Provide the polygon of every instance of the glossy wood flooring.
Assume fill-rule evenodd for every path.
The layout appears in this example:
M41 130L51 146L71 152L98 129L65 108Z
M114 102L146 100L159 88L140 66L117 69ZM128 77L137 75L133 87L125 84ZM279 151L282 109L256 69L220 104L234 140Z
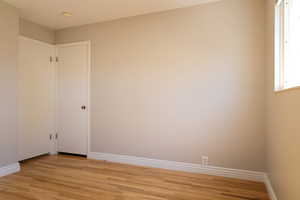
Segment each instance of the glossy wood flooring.
M262 183L253 182L198 174L179 172L167 170L140 167L101 161L88 160L84 158L70 156L46 156L24 162L21 166L22 168L21 172L6 177L0 178L0 199L3 200L269 200L265 187Z

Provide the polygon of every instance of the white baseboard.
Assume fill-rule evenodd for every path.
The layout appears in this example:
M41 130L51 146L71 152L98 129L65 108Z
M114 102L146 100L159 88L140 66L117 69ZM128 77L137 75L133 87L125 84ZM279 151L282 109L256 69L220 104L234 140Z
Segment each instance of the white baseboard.
M232 169L219 167L209 166L203 166L200 164L196 164L180 162L162 160L131 156L113 154L105 153L90 152L88 155L88 159L103 160L120 163L130 164L134 165L143 166L173 170L189 172L205 174L218 176L248 180L261 182L265 182L265 172L260 172L244 170Z
M13 163L15 164L11 164L6 166L0 167L0 177L6 176L10 174L16 173L16 172L20 171L20 164L18 163Z
M270 180L268 175L266 173L265 178L265 184L269 194L271 200L278 200L276 196L275 192L273 188Z

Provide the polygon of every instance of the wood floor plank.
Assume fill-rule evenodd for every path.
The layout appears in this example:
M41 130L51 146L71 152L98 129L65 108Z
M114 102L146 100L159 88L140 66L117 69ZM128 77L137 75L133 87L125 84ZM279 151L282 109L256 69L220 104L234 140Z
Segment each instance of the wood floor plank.
M90 160L80 157L65 155L60 155L56 156L44 156L39 158L26 161L21 164L21 172L5 177L0 178L0 200L269 200L267 192L263 183L199 174L136 166L100 161Z

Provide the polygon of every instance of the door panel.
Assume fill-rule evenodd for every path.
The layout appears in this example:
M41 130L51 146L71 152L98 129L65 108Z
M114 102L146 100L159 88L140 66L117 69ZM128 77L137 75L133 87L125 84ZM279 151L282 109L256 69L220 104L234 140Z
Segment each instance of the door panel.
M19 38L19 54L18 77L18 131L19 135L18 140L18 145L19 159L22 160L30 158L50 152L50 142L49 135L55 133L55 107L54 103L55 99L55 66L54 62L50 62L50 55L54 58L55 52L55 46L29 39L23 38Z
M58 131L59 135L58 142L58 151L62 152L86 155L87 154L88 122L88 66L88 50L89 46L88 43L76 43L78 44L59 45L57 48L57 54L59 59L57 68L58 84Z

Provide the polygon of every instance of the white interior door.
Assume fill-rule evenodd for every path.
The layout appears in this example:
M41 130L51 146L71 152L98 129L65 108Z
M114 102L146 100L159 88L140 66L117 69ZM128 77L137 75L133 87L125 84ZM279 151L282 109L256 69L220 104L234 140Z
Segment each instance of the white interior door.
M58 152L86 155L88 151L88 128L89 130L88 121L88 112L89 106L88 102L89 90L88 91L89 83L89 42L79 42L81 43L76 43L61 45L57 46L58 63L57 68L58 86Z
M55 65L53 59L51 63L50 57L54 58L55 52L55 46L44 43L26 38L20 36L19 43L18 88L18 145L19 159L22 160L30 158L50 152L50 144L51 146L49 135L51 134L55 134Z

